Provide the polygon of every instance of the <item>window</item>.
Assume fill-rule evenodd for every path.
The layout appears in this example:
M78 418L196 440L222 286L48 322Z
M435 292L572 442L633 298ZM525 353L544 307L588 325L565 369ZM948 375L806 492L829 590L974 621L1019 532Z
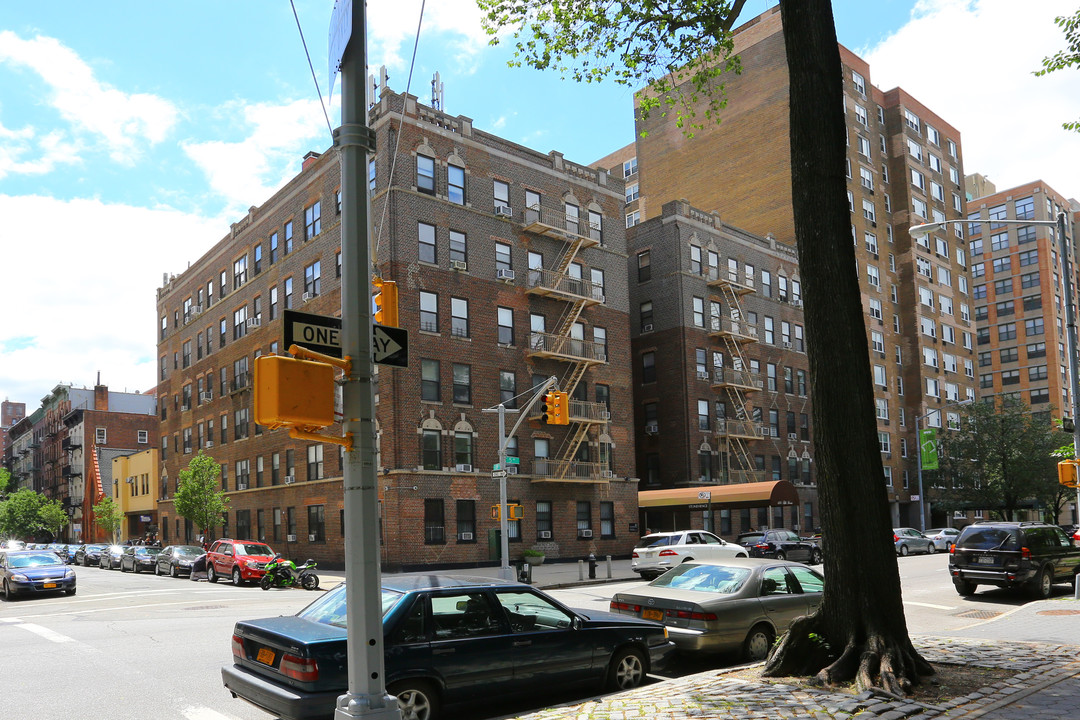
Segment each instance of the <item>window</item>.
M862 205L864 218L872 222L876 222L876 216L873 202L863 198Z
M318 296L321 292L321 261L316 261L304 268L304 292L310 297Z
M880 276L878 268L872 265L867 265L868 284L880 290Z
M861 95L865 96L865 84L863 76L852 70L852 81L853 89Z
M506 408L517 408L516 374L512 371L501 370L499 377L500 401Z
M625 202L628 204L639 198L639 184L635 182L627 185L625 191Z
M872 349L877 352L884 353L885 349L884 344L884 338L883 333L875 330L871 330Z
M652 331L653 327L653 310L651 301L644 301L639 305L640 325L640 331L643 333Z
M467 238L466 234L459 231L449 230L449 258L452 265L455 262L467 263Z
M928 218L926 202L916 197L912 197L913 212L918 216L924 218Z
M870 140L860 135L857 138L858 151L863 158L868 160L871 156L871 145Z
M872 233L866 232L864 235L864 240L867 251L875 255L876 256L878 252L878 248L876 236Z
M422 432L422 465L425 470L432 470L437 471L442 469L441 462L441 432L437 429L429 429L425 428Z
M1015 201L1015 215L1017 220L1029 220L1034 218L1034 202L1033 197L1029 196Z
M509 184L503 181L498 180L494 180L493 191L494 208L510 208L509 188Z
M1021 274L1021 287L1027 289L1025 288L1039 287L1040 272L1033 272L1035 273Z
M429 498L424 500L424 536L425 544L445 544L445 538L444 501L440 498L433 499Z
M647 383L656 382L655 352L650 351L642 354L642 382Z
M438 306L438 299L436 294L430 292L420 291L420 330L435 333L439 332Z
M279 234L276 232L270 234L270 248L269 261L271 265L275 264L278 260L279 244ZM212 297L212 292L210 294Z
M471 366L464 364L454 363L452 367L453 377L453 402L457 404L471 404Z
M512 250L510 245L503 243L495 242L495 258L497 270L512 270L511 254Z
M1019 263L1020 267L1038 264L1038 248L1027 251L1019 252Z
M473 465L473 437L471 432L467 431L456 431L454 439L454 459L455 465Z
M476 542L476 529L475 508L476 502L473 500L456 500L456 514L457 534L458 542Z
M460 337L465 338L470 337L469 324L469 304L467 299L461 298L451 298L451 334L456 337Z
M435 195L435 162L433 158L421 155L417 155L416 175L417 191L431 195Z
M422 262L433 264L437 264L436 245L436 235L435 226L420 222L418 225L418 259Z
M704 299L699 297L693 297L692 300L693 323L695 327L705 328L704 313Z
M637 173L638 167L637 158L634 157L623 163L623 173L625 178Z
M875 384L883 387L887 387L887 378L885 365L874 365L873 368L874 380Z
M584 538L588 535L591 535L592 526L591 517L591 503L588 501L578 501L576 504L576 524L579 538ZM589 531L587 534L581 531Z
M920 131L920 118L909 110L905 110L905 120L908 127L918 132Z
M863 125L864 127L868 127L868 117L866 109L862 106L858 104L855 104L855 113L857 121Z
M1035 336L1044 334L1044 319L1041 317L1034 318L1025 320L1025 332L1027 336Z
M307 477L308 481L322 479L324 476L324 451L322 443L315 445L311 445L307 447Z
M1016 323L1005 323L998 325L998 335L1000 341L1011 340L1016 338Z
M293 306L293 281L291 277L284 280L284 309L291 309ZM225 345L222 342L222 347Z
M233 339L236 340L245 336L247 328L246 323L248 310L247 306L242 306L233 312Z
M625 219L627 228L633 227L640 224L640 211L634 211L625 215Z
M465 186L465 176L466 174L464 169L453 165L448 165L447 169L448 189L448 200L454 204L465 205L466 201Z
M317 236L321 231L321 202L317 201L312 205L304 210L305 219L305 240L309 240Z
M912 185L922 191L925 191L925 182L924 177L922 173L912 168L911 173L911 177Z

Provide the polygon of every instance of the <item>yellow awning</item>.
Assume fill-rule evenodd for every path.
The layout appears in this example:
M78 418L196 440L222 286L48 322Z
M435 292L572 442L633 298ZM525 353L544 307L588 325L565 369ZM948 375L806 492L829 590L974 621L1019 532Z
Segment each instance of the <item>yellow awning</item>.
M800 502L794 485L788 481L780 480L776 481L692 487L660 490L639 491L639 508L651 507L682 506L694 504L704 504L710 501L700 497L699 493L711 492L711 504L735 509L774 506L796 506Z

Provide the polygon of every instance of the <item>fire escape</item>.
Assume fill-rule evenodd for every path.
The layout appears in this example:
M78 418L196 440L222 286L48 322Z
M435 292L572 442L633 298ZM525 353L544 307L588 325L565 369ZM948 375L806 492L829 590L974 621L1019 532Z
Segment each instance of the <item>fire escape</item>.
M722 477L724 483L756 482L761 478L748 449L748 442L770 432L769 428L751 418L747 401L747 395L763 389L762 379L751 372L743 351L745 346L758 341L757 326L748 323L740 301L741 297L754 292L753 287L740 281L737 270L720 271L708 284L720 301L721 315L710 317L709 337L721 339L731 366L713 367L711 386L725 402L725 417L717 419L715 433L722 451ZM727 316L723 315L723 308L727 308Z
M583 278L571 275L572 264L583 249L597 246L600 242L600 229L574 216L535 206L525 209L524 231L558 240L566 245L552 268L529 268L526 293L565 303L554 332L530 332L528 356L537 359L552 359L566 364L566 369L560 376L559 389L569 394L569 431L553 460L537 461L535 482L607 482L612 475L604 463L578 461L578 453L593 427L608 423L610 415L605 404L573 399L574 392L589 367L607 363L605 343L585 339L583 328L579 321L584 309L604 302L603 288Z

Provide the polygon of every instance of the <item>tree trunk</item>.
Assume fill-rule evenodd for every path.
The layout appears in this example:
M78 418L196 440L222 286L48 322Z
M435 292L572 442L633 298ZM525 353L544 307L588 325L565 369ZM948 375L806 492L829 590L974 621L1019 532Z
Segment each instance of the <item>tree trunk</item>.
M875 420L869 352L846 195L846 128L843 113L842 71L830 0L782 0L781 8L790 82L790 132L793 211L805 311L819 498L823 533L828 542L824 562L826 580L822 605L814 615L797 620L772 654L766 666L765 675L817 675L822 682L833 683L854 679L861 688L879 687L899 695L934 669L913 649L907 631Z

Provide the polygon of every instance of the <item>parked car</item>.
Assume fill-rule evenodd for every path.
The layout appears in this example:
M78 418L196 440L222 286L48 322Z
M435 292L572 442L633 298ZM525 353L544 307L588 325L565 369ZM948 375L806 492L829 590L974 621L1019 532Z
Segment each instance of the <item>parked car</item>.
M740 546L726 541L711 533L700 530L651 533L641 538L632 553L631 568L645 579L653 579L681 563L696 559L715 560L743 556L747 556L747 551Z
M935 548L938 550L948 552L955 543L961 531L955 528L936 528L924 531L923 534L934 542Z
M443 712L443 707L479 699L490 700L571 685L622 690L637 687L649 671L662 669L675 649L661 624L600 611L571 609L533 587L509 581L461 576L383 576L382 597L386 688L397 697L405 719L428 720L454 716ZM233 664L222 668L223 683L231 693L285 719L333 717L336 697L347 690L345 585L338 585L295 615L236 622L232 639Z
M8 539L0 542L0 550L21 550L26 548L26 544L24 541L16 539Z
M109 545L100 550L99 561L99 567L106 569L119 569L122 556L127 547L120 545Z
M205 553L202 547L191 545L171 545L161 550L155 557L154 571L155 575L168 574L175 578L182 574L191 574L194 561Z
M811 564L819 564L822 560L823 552L816 542L802 539L793 531L782 528L777 528L739 534L737 540L738 544L746 548L750 557L767 558L796 561Z
M1057 526L1039 522L998 522L977 522L963 529L950 555L949 568L957 592L962 596L972 595L980 584L1009 588L1024 588L1038 598L1049 598L1054 583L1080 582L1080 547Z
M222 577L231 578L234 585L238 586L248 581L259 581L265 573L266 564L273 559L275 553L268 545L254 541L218 539L207 553L207 579L213 583Z
M73 596L76 592L76 579L74 571L66 566L64 562L55 552L47 550L6 550L0 554L0 589L7 600L13 599L16 595L47 592L63 592Z
M937 548L934 540L930 539L914 528L893 528L893 534L894 542L897 555L902 556L906 556L913 552L930 553L935 553Z
M80 547L76 553L76 563L85 566L98 565L101 551L108 546L105 544L95 544L86 544Z
M159 547L145 546L131 546L126 548L121 556L120 571L125 572L129 569L136 573L146 570L152 570L156 564L156 557L161 551Z
M699 652L738 652L746 662L760 661L766 657L776 637L785 632L794 618L813 612L821 602L824 579L818 572L802 564L779 560L753 558L683 564L644 586L614 594L610 604L611 611L664 623L679 650Z

